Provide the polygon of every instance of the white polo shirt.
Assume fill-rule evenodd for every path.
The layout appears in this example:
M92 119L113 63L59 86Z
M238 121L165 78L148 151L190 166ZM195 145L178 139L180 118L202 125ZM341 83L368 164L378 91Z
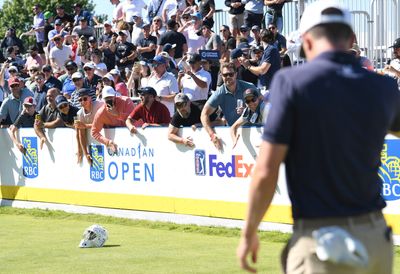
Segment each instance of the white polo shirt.
M179 90L177 81L174 75L173 74L166 71L159 80L155 74L151 77L150 77L148 82L148 86L153 87L156 91L158 96L160 96L174 94L178 93ZM174 113L174 102L172 101L166 101L162 100L161 102L167 107L170 113L171 118L172 117Z
M208 96L209 87L211 83L211 74L203 69L201 69L195 73L194 74L201 80L206 82L208 87L204 88L200 88L195 82L192 77L187 74L184 75L181 80L182 88L182 92L187 95L190 99L191 101L206 100L207 100Z

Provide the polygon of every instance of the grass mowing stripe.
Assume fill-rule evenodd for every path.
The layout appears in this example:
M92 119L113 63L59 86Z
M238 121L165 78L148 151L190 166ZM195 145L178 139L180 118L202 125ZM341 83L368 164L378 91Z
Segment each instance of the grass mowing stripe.
M70 213L59 210L27 209L8 207L0 207L0 214L22 215L26 215L39 218L51 218L56 219L79 220L87 221L95 223L108 224L115 224L163 230L197 233L208 235L215 235L227 237L240 237L240 229L236 228L230 228L210 226L186 225L177 224L165 222L158 222L141 220L137 220L92 214L82 214ZM264 241L282 243L286 243L290 237L290 234L278 232L271 232L259 231L260 240Z

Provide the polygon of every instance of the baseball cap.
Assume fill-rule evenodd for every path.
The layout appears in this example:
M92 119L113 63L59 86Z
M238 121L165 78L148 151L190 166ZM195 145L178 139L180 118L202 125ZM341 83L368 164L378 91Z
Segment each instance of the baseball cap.
M113 87L109 86L105 86L102 90L102 98L104 99L108 97L113 97L117 95L117 93L114 89Z
M120 75L120 71L117 69L112 69L112 71L111 69L109 73L112 75Z
M196 18L194 19L201 20L202 20L202 16L200 12L197 12L193 13L189 16L194 17Z
M243 94L243 98L245 99L249 97L259 97L259 94L257 90L255 89L248 88L250 89L246 89Z
M188 61L188 63L194 64L193 63L199 62L201 61L201 57L200 54L196 53L192 53L194 54L190 55L190 57Z
M8 84L10 87L15 84L20 84L21 82L21 80L17 77L12 77L8 79Z
M68 105L68 100L62 95L58 95L55 100L57 108L58 108L63 104L67 103Z
M89 96L90 94L90 89L86 88L82 88L78 90L78 97Z
M397 38L393 43L393 45L388 48L400 48L400 38Z
M35 105L36 107L37 103L36 100L32 97L30 95L28 98L27 96L24 100L23 104L26 105L31 105L29 106Z
M185 103L189 102L190 99L189 98L186 94L182 93L178 93L174 98L174 102L175 104L178 103Z
M340 23L348 26L352 29L351 19L351 15L349 10L340 5L337 1L327 0L318 0L320 1L314 2L307 6L303 14L299 27L299 31L301 35L302 35L317 25L335 23Z
M177 23L175 20L171 19L170 18L167 22L167 24L168 28L172 28L171 29L175 27Z
M160 64L166 64L166 62L165 58L159 55L158 55L154 57L152 61L153 62Z
M88 62L84 64L83 68L87 68L94 69L95 67L95 66L92 62Z
M106 78L107 79L111 81L115 81L114 80L113 76L109 73L108 73L104 75L102 79Z
M56 25L62 25L62 23L61 19L56 19L54 23Z
M84 78L81 72L76 72L72 74L71 79L83 79Z
M152 96L157 96L157 93L153 87L142 87L144 88L140 88L138 91L138 93L142 95L147 94L154 95Z
M9 70L7 71L14 70L17 72L19 71L17 67L15 66L11 66L7 69Z
M77 67L77 64L73 61L68 61L65 65L65 67Z
M173 44L167 43L163 46L162 51L163 51L167 52L172 49L176 47L176 44Z
M237 49L232 50L230 54L230 58L233 59L239 58L239 57L243 56L243 53L242 49L238 48L235 48Z
M53 17L53 13L49 11L46 11L44 14L44 19L46 20L52 17Z
M118 32L118 35L121 35L119 36L123 35L128 36L128 31L126 30L122 30Z
M240 27L240 31L247 31L250 29L246 26L248 25L243 25L241 26Z

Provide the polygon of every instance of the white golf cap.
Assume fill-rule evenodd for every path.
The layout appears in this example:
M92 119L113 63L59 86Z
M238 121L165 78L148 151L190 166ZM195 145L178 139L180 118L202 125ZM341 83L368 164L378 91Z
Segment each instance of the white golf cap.
M104 99L108 97L113 97L117 95L118 93L110 86L105 86L102 90L102 98Z
M352 30L351 15L349 10L345 8L336 1L334 0L318 0L320 1L314 2L307 6L302 16L299 28L300 34L302 35L317 25L333 23L341 23L349 26Z

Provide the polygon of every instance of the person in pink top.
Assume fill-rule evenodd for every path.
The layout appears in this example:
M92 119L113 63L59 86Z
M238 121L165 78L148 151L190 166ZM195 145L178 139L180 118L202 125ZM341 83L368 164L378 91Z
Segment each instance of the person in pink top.
M135 106L131 99L125 96L117 96L117 92L113 88L109 86L105 86L102 91L102 99L106 102L97 112L92 123L91 134L94 139L110 148L112 152L117 152L117 145L111 140L103 136L100 132L105 126L110 127L125 127L125 122L129 115L133 110Z
M124 96L129 96L129 94L127 86L121 77L121 72L117 69L113 69L109 72L113 77L115 86L115 90Z

